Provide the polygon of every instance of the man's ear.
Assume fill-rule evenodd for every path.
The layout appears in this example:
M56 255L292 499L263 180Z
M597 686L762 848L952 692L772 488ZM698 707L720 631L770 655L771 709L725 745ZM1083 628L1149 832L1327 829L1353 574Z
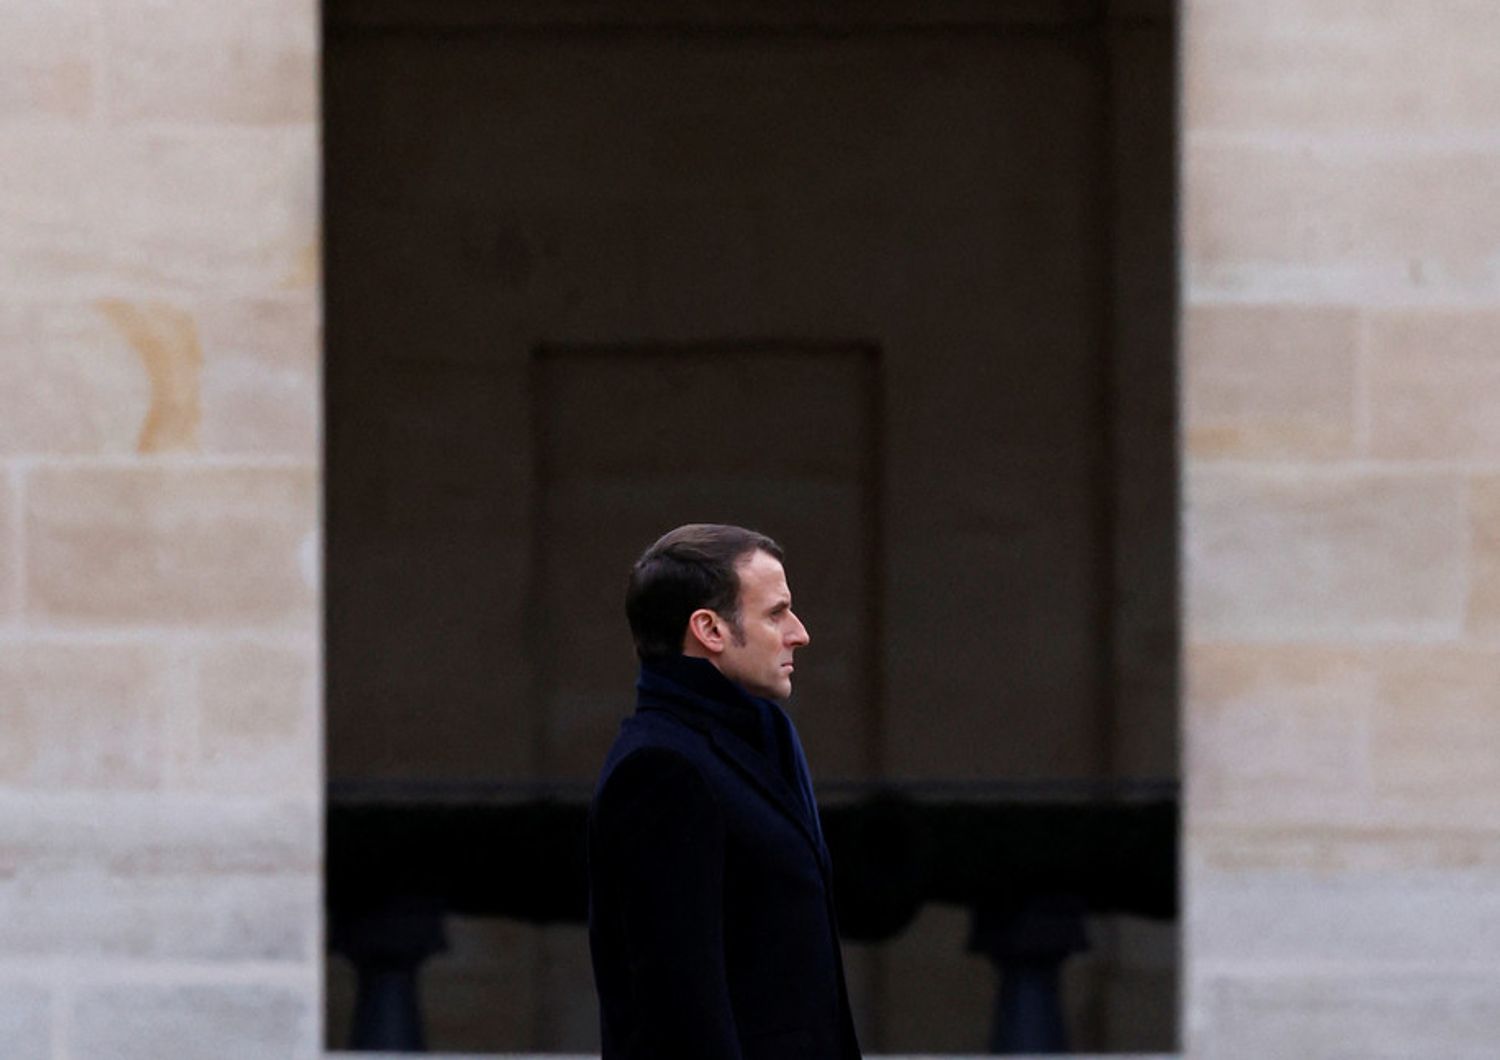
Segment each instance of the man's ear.
M696 643L702 650L710 655L717 655L725 649L725 637L719 617L713 610L701 608L690 614L687 625L687 638L690 643Z

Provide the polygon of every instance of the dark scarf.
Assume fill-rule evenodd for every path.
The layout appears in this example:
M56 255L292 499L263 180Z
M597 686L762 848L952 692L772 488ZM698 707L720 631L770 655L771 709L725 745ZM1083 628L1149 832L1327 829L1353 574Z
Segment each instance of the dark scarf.
M706 659L680 655L642 663L637 683L638 707L647 709L662 702L685 705L706 716L706 720L726 727L750 747L760 752L791 791L821 847L823 840L810 774L795 727L782 708L772 700L752 696L742 686L726 677Z

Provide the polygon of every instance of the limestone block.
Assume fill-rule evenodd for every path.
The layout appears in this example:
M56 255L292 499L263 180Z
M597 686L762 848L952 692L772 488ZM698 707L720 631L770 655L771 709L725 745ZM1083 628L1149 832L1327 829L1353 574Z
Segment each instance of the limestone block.
M163 466L36 468L27 479L28 615L34 620L68 624L297 627L310 628L316 617L316 572L304 570L303 552L316 549L317 519L316 477L312 469Z
M150 402L151 377L141 356L96 307L85 301L7 301L0 309L0 346L6 353L0 360L0 392L27 396L24 401L12 401L0 423L0 452L11 454L119 453L136 451Z
M297 794L313 797L321 783L320 701L316 651L311 647L299 649L236 641L207 647L197 654L197 714L196 739L183 772L191 784L222 792L258 792L282 797Z
M1372 316L1369 332L1369 391L1372 451L1378 456L1401 459L1500 460L1500 415L1495 415L1500 396L1500 362L1494 354L1500 341L1500 312L1377 313Z
M0 155L27 161L0 169L0 243L8 250L0 261L0 280L13 295L116 297L147 291L151 297L172 299L191 291L263 292L312 288L318 276L306 263L317 247L317 136L310 126L214 131L212 135L165 130L138 131L17 128L0 131Z
M1190 798L1188 823L1185 833L1189 870L1235 876L1296 870L1311 876L1389 876L1392 872L1409 871L1438 875L1454 872L1480 872L1500 878L1500 830L1447 831L1436 829L1397 829L1385 827L1251 826L1228 827L1200 818Z
M1189 637L1267 640L1304 637L1428 639L1456 637L1465 612L1467 531L1463 482L1451 476L1357 471L1322 472L1299 468L1198 469L1188 471L1185 549Z
M1379 142L1328 142L1224 141L1188 133L1184 153L1184 257L1190 299L1229 294L1239 300L1373 303L1492 299L1500 292L1500 260L1495 257L1493 233L1500 224L1500 200L1489 191L1500 183L1500 152L1452 147L1402 150Z
M1378 679L1370 662L1361 651L1317 647L1191 645L1185 655L1189 799L1196 821L1265 825L1355 822L1369 818L1372 789L1368 746L1370 705Z
M169 651L150 645L55 645L11 641L0 645L0 686L7 691L0 701L0 784L29 789L147 789L160 785L165 767L165 727L168 710L184 698Z
M0 928L0 945L15 959L72 958L118 960L150 960L311 962L316 956L312 919L320 891L315 876L216 879L199 876L167 876L123 880L81 874L54 874L27 881L0 880L0 906L16 918Z
M1233 824L1263 828L1389 826L1487 830L1500 808L1500 764L1492 750L1500 741L1500 712L1493 704L1493 683L1500 656L1495 650L1438 646L1354 648L1194 645L1188 652L1190 799L1199 826Z
M1358 315L1352 310L1320 307L1211 305L1190 308L1185 315L1182 348L1185 373L1184 392L1188 452L1195 457L1343 456L1352 453L1354 442Z
M46 989L29 984L0 981L0 1042L4 1042L6 1060L49 1060L53 1055L51 1048L51 996Z
M1202 1033L1190 1042L1189 1055L1207 1060L1264 1060L1271 1057L1315 1057L1319 1060L1483 1060L1493 1056L1500 1031L1500 1003L1494 988L1494 973L1428 969L1388 973L1354 970L1324 975L1288 968L1283 975L1217 977L1205 980L1198 990Z
M315 958L318 935L318 821L311 804L276 804L263 801L197 800L116 793L107 796L0 796L0 909L0 951L14 958L123 958L143 960L262 961L305 962Z
M1470 574L1471 583L1468 605L1468 629L1471 634L1492 638L1500 633L1500 476L1487 475L1471 480L1469 502L1471 559Z
M139 298L11 302L0 308L0 345L8 352L0 367L0 390L28 395L0 423L0 452L63 454L196 450L201 446L212 452L313 455L318 448L318 314L313 298L298 293L253 301L167 301Z
M0 41L0 66L6 73L0 80L0 122L49 120L78 121L88 117L93 106L97 75L91 20L96 10L92 4L75 0L55 0L39 3L32 0L5 0L0 3L0 18L6 29Z
M1405 872L1383 878L1360 876L1329 878L1277 874L1195 878L1197 914L1192 923L1192 951L1195 962L1221 963L1281 961L1287 963L1337 961L1371 965L1422 962L1437 965L1492 960L1500 941L1500 880L1492 879L1483 885L1444 873L1424 877Z
M1372 711L1370 749L1375 793L1387 815L1417 826L1495 830L1500 814L1500 703L1496 697L1496 675L1500 670L1500 650L1432 647L1382 651L1380 658L1380 680Z
M0 792L0 876L14 876L21 871L61 871L74 867L124 876L157 873L192 873L257 876L311 874L317 873L321 823L313 803L249 798L188 797L182 794L141 793L77 794Z
M170 1056L177 1060L264 1060L269 1057L308 1060L321 1055L316 1037L319 1017L313 1008L315 993L303 987L249 983L203 984L144 983L93 987L78 991L73 1016L73 1055L107 1057L117 1060L155 1060Z
M317 301L311 293L298 293L275 298L203 304L197 318L204 351L202 390L202 445L211 453L301 456L310 459L320 450L319 420L321 409L320 378L321 350Z
M1500 40L1500 10L1486 0L1445 0L1440 4L1323 0L1313 5L1295 0L1273 0L1263 3L1200 3L1188 18L1184 76L1187 126L1192 129L1404 134L1429 135L1434 129L1492 131L1495 99L1500 92L1500 70L1492 60L1496 40Z
M1255 838L1242 842L1201 833L1190 838L1186 928L1193 965L1200 970L1249 966L1333 964L1370 967L1487 965L1500 968L1500 866L1495 862L1493 838L1466 851L1453 844L1445 850L1431 840L1414 841L1410 850L1378 833L1363 841L1296 832Z
M137 447L142 453L198 450L201 415L202 348L192 316L182 309L164 302L107 298L98 300L98 306L141 357L151 381L151 403L142 425Z
M0 461L0 627L10 624L17 618L20 607L19 593L22 575L19 554L22 536L18 520L20 508L13 477L4 463Z
M107 72L106 113L115 121L155 121L268 124L313 121L317 114L318 8L306 0L261 0L253 4L206 5L185 0L127 0L109 4L103 9Z

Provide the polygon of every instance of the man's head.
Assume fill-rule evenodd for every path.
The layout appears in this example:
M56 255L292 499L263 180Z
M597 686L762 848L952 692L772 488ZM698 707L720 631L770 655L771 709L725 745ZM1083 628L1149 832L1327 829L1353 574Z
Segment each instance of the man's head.
M770 537L738 527L718 524L687 524L668 533L647 549L632 569L625 606L638 654L644 661L682 654L705 658L753 694L782 700L791 694L792 653L810 639L793 610L782 563L783 551Z

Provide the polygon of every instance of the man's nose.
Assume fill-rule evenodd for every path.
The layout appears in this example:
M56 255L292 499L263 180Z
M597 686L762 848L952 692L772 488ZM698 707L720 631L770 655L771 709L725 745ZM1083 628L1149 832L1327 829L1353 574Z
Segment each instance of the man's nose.
M791 616L794 624L787 641L789 645L798 646L806 646L810 641L810 636L804 624L793 612Z

